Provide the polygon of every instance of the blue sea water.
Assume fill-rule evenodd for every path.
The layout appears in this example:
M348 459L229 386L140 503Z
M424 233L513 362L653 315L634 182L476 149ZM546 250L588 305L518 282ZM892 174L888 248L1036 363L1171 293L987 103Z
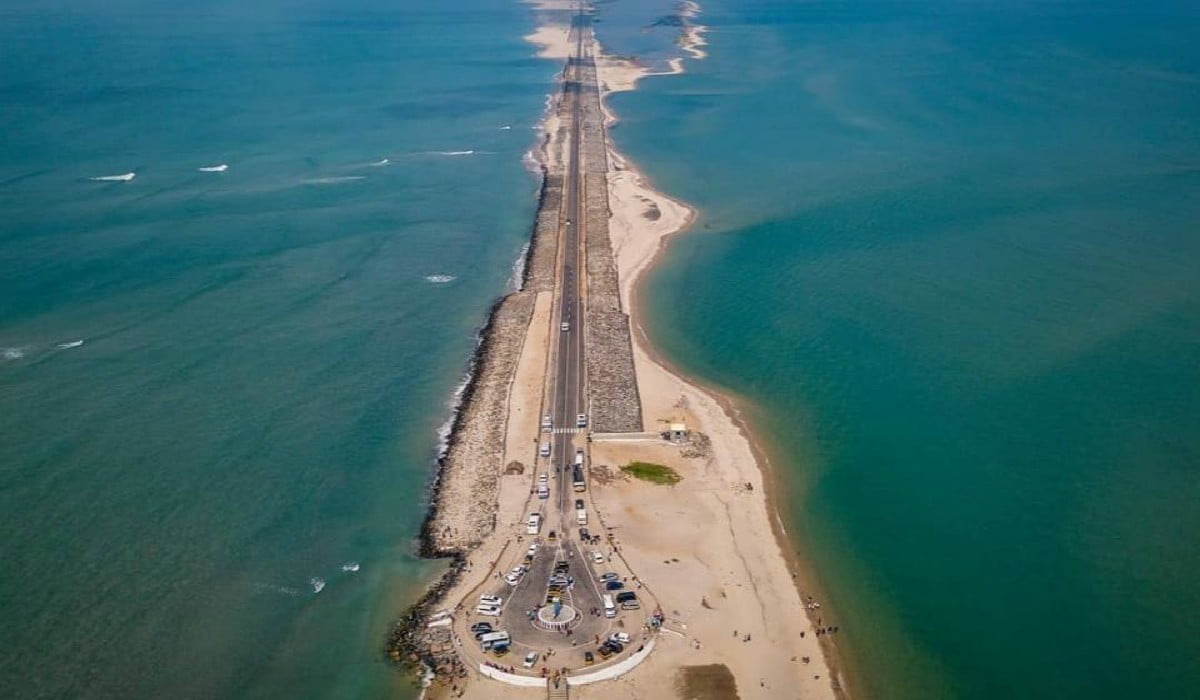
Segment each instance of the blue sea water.
M405 697L411 686L383 660L387 626L441 568L412 556L439 432L488 307L505 288L530 228L537 182L523 162L559 65L536 59L522 37L534 26L528 7L508 0L468 0L446 4L376 0L31 2L8 0L0 4L0 529L4 539L0 581L0 697ZM129 183L91 180L131 172ZM198 173L198 169L228 163L225 173Z
M1160 1L1051 2L710 0L700 21L711 26L709 60L688 63L688 75L650 81L612 101L623 122L613 131L616 141L661 188L700 207L694 231L676 240L640 292L651 338L677 366L741 399L781 481L779 498L797 548L808 562L861 698L1196 698L1200 670L1200 288L1200 5Z

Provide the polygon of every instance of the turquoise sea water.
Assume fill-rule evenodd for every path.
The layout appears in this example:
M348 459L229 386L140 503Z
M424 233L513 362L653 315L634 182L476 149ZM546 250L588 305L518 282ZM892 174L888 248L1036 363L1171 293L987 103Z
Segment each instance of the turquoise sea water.
M368 697L407 692L407 684L381 660L387 626L439 568L411 556L438 434L489 304L502 293L530 228L537 182L521 162L559 65L535 59L521 37L534 26L527 7L508 0L470 0L448 4L370 1L124 2L0 2L0 515L4 540L0 582L0 697ZM88 178L136 172L132 182L94 182ZM225 162L225 173L196 172Z
M1200 48L1200 15L1194 2L783 2L711 0L701 21L713 26L709 60L689 63L687 76L652 80L613 101L623 120L614 138L660 187L701 207L695 231L677 240L643 289L652 338L678 366L742 399L783 483L780 497L797 546L812 564L863 698L1200 698L1200 397Z

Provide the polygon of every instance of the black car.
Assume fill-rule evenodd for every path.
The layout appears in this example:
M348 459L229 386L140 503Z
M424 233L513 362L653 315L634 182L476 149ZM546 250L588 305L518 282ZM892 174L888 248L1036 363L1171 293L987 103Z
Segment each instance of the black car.
M471 630L473 633L484 632L490 632L494 631L491 623L487 622L479 622L471 625Z
M605 643L612 652L618 654L622 652L624 647L621 643L614 640L610 640Z
M585 528L580 528L579 533L580 539L584 541L589 541L590 537L589 531Z
M585 508L584 501L581 499L577 499L575 502L575 507L577 510L581 510Z
M630 601L636 601L637 599L636 593L629 591L618 593L615 600L618 604Z
M624 588L624 584L620 581L614 580L609 581L605 582L605 590L610 591L615 591L620 590Z

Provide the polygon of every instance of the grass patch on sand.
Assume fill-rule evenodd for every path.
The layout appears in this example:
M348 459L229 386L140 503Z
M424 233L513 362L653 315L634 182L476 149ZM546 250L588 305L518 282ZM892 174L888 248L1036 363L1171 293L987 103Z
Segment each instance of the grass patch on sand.
M663 465L638 461L619 468L622 472L639 479L661 485L674 485L683 479L675 470Z

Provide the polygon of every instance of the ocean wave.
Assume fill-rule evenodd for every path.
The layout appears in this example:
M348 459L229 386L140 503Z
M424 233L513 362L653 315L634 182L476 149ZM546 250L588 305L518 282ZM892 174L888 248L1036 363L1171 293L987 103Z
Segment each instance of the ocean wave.
M56 349L63 350L75 348L83 346L85 341L82 339L71 341L63 342L56 345Z
M454 275L436 274L434 275L429 275L424 278L428 282L436 284L445 284L453 281L458 278Z
M474 150L460 150L456 151L434 151L430 153L434 155L455 156L475 155L476 151Z
M511 125L504 125L498 128L501 130L510 130L512 129Z
M365 179L365 176L332 176L328 177L307 179L300 181L304 184L311 185L318 185L337 184Z
M100 176L89 178L91 181L104 182L127 182L131 181L136 177L136 173L132 172L116 175Z
M511 292L519 291L522 286L528 255L530 248L530 241L526 241L517 256L512 265L510 275L508 282L508 290Z
M347 572L351 573L358 572L361 568L359 562L348 562L343 564L341 568L343 572Z
M324 588L326 584L325 580L321 578L317 577L312 577L309 582L312 587L314 594L319 594Z
M213 173L217 173L224 172L230 167L226 164L220 164L213 166L206 166L197 168L197 172Z
M391 161L387 158L383 158L379 160L368 164L370 168L371 167L382 167L388 165Z
M0 350L0 358L9 361L22 359L25 355L25 350L18 347L7 347Z

